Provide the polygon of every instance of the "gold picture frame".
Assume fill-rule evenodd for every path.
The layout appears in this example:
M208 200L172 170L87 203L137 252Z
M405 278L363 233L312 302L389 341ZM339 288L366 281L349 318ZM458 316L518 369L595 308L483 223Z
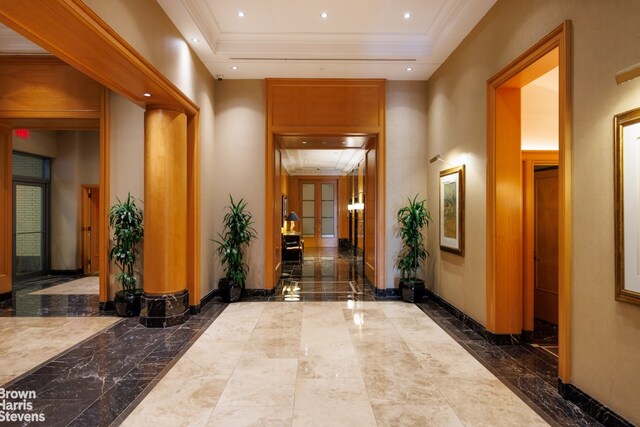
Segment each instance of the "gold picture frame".
M440 250L450 252L464 257L465 245L465 170L465 166L461 165L440 172L439 187L439 222Z
M614 201L615 223L615 299L624 302L640 304L640 239L640 201L637 196L640 192L640 172L638 162L640 158L640 108L614 115Z

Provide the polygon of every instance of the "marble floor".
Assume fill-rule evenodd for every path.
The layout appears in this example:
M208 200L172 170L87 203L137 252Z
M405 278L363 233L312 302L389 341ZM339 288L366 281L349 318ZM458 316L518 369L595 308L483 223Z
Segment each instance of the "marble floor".
M337 302L268 303L248 302L230 305L211 325L123 422L125 426L155 425L160 426L196 425L205 426L274 425L315 426L485 425L490 426L547 425L546 421L526 404L416 306L399 302L351 301Z
M59 284L35 291L29 293L29 295L99 295L99 276L87 276L67 282Z

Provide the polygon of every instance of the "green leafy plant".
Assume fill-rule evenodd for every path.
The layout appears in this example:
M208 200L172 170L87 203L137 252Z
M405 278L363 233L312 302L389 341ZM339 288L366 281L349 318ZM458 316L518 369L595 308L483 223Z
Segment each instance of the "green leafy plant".
M123 293L132 293L136 292L137 279L134 272L134 268L138 254L138 247L143 237L143 213L136 205L136 199L129 193L126 200L122 202L118 199L118 203L112 206L109 213L109 222L114 231L114 243L109 253L109 257L116 265L121 272L117 275L117 281L121 284Z
M223 233L218 234L220 240L213 240L219 246L216 250L221 259L221 262L226 272L225 276L227 280L232 281L244 287L248 271L248 266L244 261L244 251L246 247L256 235L256 233L252 226L252 214L246 210L247 203L241 198L236 204L230 194L230 205L225 208L229 211L225 214L223 221L224 228Z
M401 279L411 281L417 280L417 272L429 254L425 247L422 231L432 220L430 213L425 206L426 200L418 201L418 194L412 199L408 198L409 204L399 209L397 213L398 229L398 235L402 240L403 246L396 260L396 265L399 269L401 273Z

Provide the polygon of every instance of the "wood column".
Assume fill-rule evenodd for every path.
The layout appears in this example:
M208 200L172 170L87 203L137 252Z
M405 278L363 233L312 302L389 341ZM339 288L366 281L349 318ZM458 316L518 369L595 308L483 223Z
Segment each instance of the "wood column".
M145 226L144 241L144 294L142 300L141 323L151 327L163 327L182 323L188 318L189 308L186 265L187 251L187 119L185 113L159 108L149 107L145 113L145 159L144 222Z

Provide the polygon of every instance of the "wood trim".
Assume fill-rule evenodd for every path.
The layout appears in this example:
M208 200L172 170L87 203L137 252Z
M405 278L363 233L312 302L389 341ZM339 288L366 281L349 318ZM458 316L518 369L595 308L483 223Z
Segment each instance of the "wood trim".
M534 245L534 222L535 214L534 209L535 205L534 200L534 168L538 165L558 165L558 151L537 151L529 150L522 152L523 176L523 205L524 209L523 222L524 226L523 243L524 247L523 252L523 270L524 284L523 299L524 303L523 314L523 330L528 331L533 331L534 327Z
M0 167L0 202L0 276L0 293L12 292L12 257L13 208L12 159L12 136L11 129L4 125L0 125Z
M518 287L522 290L522 280L511 284L500 281L500 271L496 266L503 237L508 236L508 225L499 220L497 207L506 201L500 199L497 188L501 170L505 163L496 159L500 156L498 142L500 130L496 123L499 88L508 90L504 84L516 86L514 77L557 48L560 79L560 111L559 160L560 225L559 248L559 377L566 383L570 383L571 343L571 203L571 142L572 126L571 89L572 85L571 40L571 21L565 22L489 79L487 85L487 267L486 275L487 283L487 329L495 333L520 333L522 325L522 310L511 307L500 297L505 287ZM512 262L521 263L521 255L516 259L500 259L500 266ZM510 163L516 160L520 169L520 156L510 155L511 160L505 160ZM511 290L511 296L515 295L518 291ZM531 75L520 82L530 79ZM522 299L518 306L522 308Z
M78 218L80 232L80 236L78 240L80 263L83 272L87 272L87 261L85 257L86 245L90 245L90 241L86 242L85 232L83 229L84 225L90 222L91 210L90 201L87 195L89 190L100 189L99 185L89 184L81 184L81 188L79 198L80 199L79 206L80 210ZM97 239L101 239L99 235ZM99 256L103 254L99 254Z
M110 238L109 218L110 196L110 102L109 91L104 87L101 96L101 104L102 116L100 120L99 163L100 161L99 172L100 200L100 243L99 266L99 302L108 302L110 293L109 286L109 274L110 266L108 254L108 250Z
M1 2L0 7L0 22L34 42L91 78L142 107L149 105L158 105L179 110L193 116L199 107L185 95L169 80L100 18L92 9L81 0L34 0L27 2ZM152 93L152 98L144 98L143 93Z
M201 170L200 165L200 115L198 111L193 117L188 117L187 126L187 267L187 287L189 294L189 304L192 306L200 305L201 297L201 248L200 235L201 231L200 178L200 174Z

